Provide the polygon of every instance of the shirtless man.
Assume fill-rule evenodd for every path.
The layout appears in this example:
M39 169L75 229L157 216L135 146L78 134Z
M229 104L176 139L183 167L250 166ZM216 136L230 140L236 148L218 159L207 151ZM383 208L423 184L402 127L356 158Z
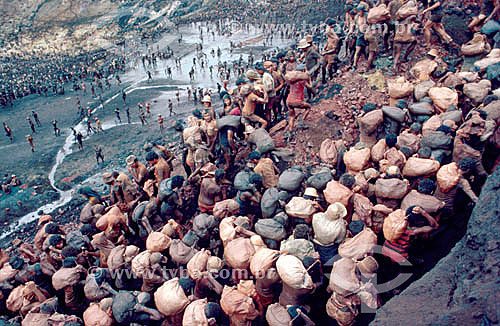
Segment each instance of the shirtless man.
M311 109L311 105L305 101L304 96L304 87L312 91L312 83L309 74L305 73L302 78L291 79L289 74L285 75L285 79L290 86L290 92L287 98L287 105L289 109L289 122L288 131L291 132L293 131L295 124L295 108ZM296 67L297 71L302 71L303 73L306 67L302 64ZM307 116L310 111L307 111L304 120Z
M213 170L206 173L203 177L200 187L200 193L198 199L198 205L200 209L201 213L207 213L212 214L215 203L221 200L222 198L221 188L218 183L223 179L224 175L223 171L217 171Z
M443 12L442 1L438 0L429 0L429 6L427 9L423 10L422 15L425 16L429 12L431 13L430 17L427 21L424 26L424 36L426 44L430 45L431 35L432 37L431 30L434 29L441 39L444 44L449 45L454 41L446 31L442 22Z
M133 179L138 185L142 188L146 180L148 175L148 171L145 165L139 162L137 158L133 155L131 155L126 158L127 168Z
M25 137L27 140L31 148L31 151L34 152L35 150L33 141L33 137L32 136L28 134L28 135L25 136Z
M266 129L268 124L264 119L255 114L255 111L257 103L265 104L268 103L268 95L263 88L256 89L248 84L241 87L240 93L244 98L244 106L242 112L244 118L253 122L257 122L261 124L261 128ZM261 93L263 96L259 96Z
M146 160L150 166L154 168L154 173L156 181L157 186L165 179L170 178L170 169L168 164L164 159L159 157L155 152L148 152L146 156Z
M3 123L4 131L5 131L7 138L8 136L11 142L13 141L12 131L10 127L4 122Z
M322 83L325 84L327 83L326 78L326 73L328 70L329 77L331 80L333 73L334 68L335 70L335 57L339 41L339 37L337 35L334 30L335 21L331 18L328 18L326 22L327 25L325 33L327 37L327 41L321 53L323 57L322 72Z

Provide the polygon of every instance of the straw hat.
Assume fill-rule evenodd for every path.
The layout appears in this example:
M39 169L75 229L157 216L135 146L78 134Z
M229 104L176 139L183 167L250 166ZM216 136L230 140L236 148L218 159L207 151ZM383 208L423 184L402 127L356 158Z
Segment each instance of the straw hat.
M371 256L367 256L361 261L357 263L357 266L362 275L368 278L371 278L375 276L375 274L379 267L379 265L375 258Z
M433 57L438 57L439 53L438 53L437 49L433 49L435 48L432 49L426 54Z
M41 216L38 220L38 226L40 226L40 225L45 223L51 220L53 218L49 215L45 215Z
M248 84L246 84L242 86L240 90L240 94L243 96L246 96L251 93L252 89L252 86Z
M205 95L202 100L201 103L211 103L212 101L212 100L210 95Z
M250 69L248 70L247 70L245 74L248 79L251 80L255 80L260 79L260 75L254 70Z
M319 197L318 193L316 189L311 187L310 187L306 188L306 189L304 193L304 196L308 196L317 198L318 197Z
M263 64L264 68L267 70L269 70L271 67L272 69L273 63L270 61L265 61Z
M341 203L337 202L329 206L325 214L330 219L334 220L344 218L347 214L347 210L345 206Z
M102 176L103 183L108 184L109 184L114 180L112 174L110 173L104 173Z
M305 40L310 44L313 42L313 38L312 35L308 34L305 36Z
M296 48L303 49L310 47L310 45L307 41L306 39L301 39L298 44Z
M131 155L127 157L126 160L127 165L132 165L137 159L135 155Z

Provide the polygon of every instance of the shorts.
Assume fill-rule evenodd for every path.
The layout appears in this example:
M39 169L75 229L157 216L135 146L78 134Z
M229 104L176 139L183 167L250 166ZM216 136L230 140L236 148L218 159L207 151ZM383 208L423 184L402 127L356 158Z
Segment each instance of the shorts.
M356 39L356 44L355 42L356 47L366 47L368 44L364 37L364 34L359 33Z
M215 205L216 204L212 205L206 205L198 201L198 206L200 210L201 213L212 213Z
M432 14L430 18L430 20L434 23L441 23L443 17L442 14Z

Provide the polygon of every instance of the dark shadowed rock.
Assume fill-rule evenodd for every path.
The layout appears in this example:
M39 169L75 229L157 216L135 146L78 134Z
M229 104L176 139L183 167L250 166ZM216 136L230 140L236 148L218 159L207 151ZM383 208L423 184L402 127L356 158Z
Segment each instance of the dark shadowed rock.
M497 169L488 179L482 190L479 201L474 209L468 225L468 229L464 238L457 243L448 256L442 259L432 270L410 286L398 296L391 300L378 311L375 320L369 325L403 325L407 324L416 325L483 325L498 324L498 302L500 302L500 285L499 281L500 265L500 241L498 237L500 230L500 169Z

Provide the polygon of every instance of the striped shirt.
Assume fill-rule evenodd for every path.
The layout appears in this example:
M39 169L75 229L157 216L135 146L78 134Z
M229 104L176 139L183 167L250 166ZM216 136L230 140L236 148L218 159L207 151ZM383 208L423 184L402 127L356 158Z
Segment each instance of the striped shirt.
M393 261L398 263L403 261L408 258L408 252L411 230L406 229L402 235L397 240L393 241L386 240L383 246L382 253L387 256Z

